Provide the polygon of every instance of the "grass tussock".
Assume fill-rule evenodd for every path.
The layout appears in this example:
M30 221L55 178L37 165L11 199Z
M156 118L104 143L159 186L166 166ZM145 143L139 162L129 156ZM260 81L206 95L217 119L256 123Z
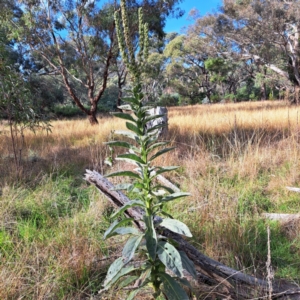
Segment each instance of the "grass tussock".
M276 276L300 282L300 224L298 220L283 224L262 218L263 212L298 213L300 208L299 195L286 190L285 186L299 186L300 174L299 108L282 102L256 102L254 103L222 104L169 108L169 137L176 150L157 160L157 165L179 165L179 169L171 173L169 179L182 189L191 192L192 196L179 201L168 208L169 212L189 226L194 235L192 242L202 251L211 257L240 270L266 277L267 243L267 225L270 225L272 263ZM108 117L100 119L99 125L91 127L86 120L52 121L52 133L39 132L35 134L26 132L20 168L14 165L8 129L4 123L0 127L0 190L0 299L83 299L98 295L110 257L119 254L123 242L112 239L103 243L102 236L109 223L111 211L106 202L92 187L88 187L82 179L85 168L93 168L104 174L112 170L102 162L111 152L102 143L112 138L112 130L124 128L124 122ZM122 299L123 293L115 290L107 295L108 299ZM125 166L116 163L113 168L119 169Z

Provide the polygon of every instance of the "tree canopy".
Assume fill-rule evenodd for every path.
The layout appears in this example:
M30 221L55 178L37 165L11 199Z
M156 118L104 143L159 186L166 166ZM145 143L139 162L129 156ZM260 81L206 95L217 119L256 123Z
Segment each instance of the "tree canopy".
M148 100L168 105L200 103L204 100L208 102L271 99L289 95L291 101L298 102L300 86L299 37L300 1L260 0L224 0L216 12L202 16L195 10L190 13L193 23L185 32L164 34L164 27L168 16L179 17L184 13L180 8L182 0L127 0L130 34L135 54L140 50L137 37L138 25L137 9L143 7L145 21L149 29L149 55L143 76L144 93L149 95ZM120 9L118 1L114 0L32 0L10 1L1 1L2 15L1 23L8 30L4 33L6 57L10 62L10 66L17 71L30 86L36 102L42 109L55 111L54 106L64 105L75 106L88 117L92 125L97 123L97 111L115 109L121 105L121 99L124 87L128 84L128 70L121 58L116 38L115 22L113 16L114 12Z
M63 85L74 102L89 118L91 124L97 123L96 115L98 103L103 95L113 71L117 72L112 66L117 64L118 52L113 14L119 7L118 1L108 1L104 2L88 0L58 0L54 1L46 0L21 0L22 15L19 22L19 26L15 28L13 38L28 51L28 56L33 59L35 66L38 70L40 75L45 74L51 75L62 81ZM134 32L135 24L137 24L136 13L138 6L144 6L145 20L149 25L150 32L160 38L164 35L163 28L166 18L170 14L181 16L181 10L176 6L181 0L162 1L164 0L144 1L128 1L130 21ZM132 34L133 40L136 35Z

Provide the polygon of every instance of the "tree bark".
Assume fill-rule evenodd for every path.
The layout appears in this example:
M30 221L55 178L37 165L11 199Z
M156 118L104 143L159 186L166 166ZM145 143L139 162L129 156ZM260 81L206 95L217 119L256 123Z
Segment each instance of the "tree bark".
M209 296L204 299L215 299L215 295L226 297L226 299L234 299L238 300L247 299L264 299L268 297L269 290L268 281L254 277L228 267L206 256L200 252L193 246L186 241L183 237L168 230L163 230L163 235L172 239L178 244L177 248L184 251L190 259L194 262L198 275L198 284L209 286ZM119 208L129 201L127 197L119 191L115 191L113 185L104 177L95 171L86 170L85 176L85 180L94 185L114 206ZM278 281L273 281L272 286L273 290L272 295L272 299L300 299L300 287L286 282ZM142 221L143 210L139 208L131 208L126 211L126 215L133 218L136 225L142 231L145 229Z
M295 85L294 99L294 103L297 105L299 105L300 86L299 85Z
M88 115L88 119L91 125L97 125L98 123L98 121L96 115L96 111L92 111L94 112L90 112Z

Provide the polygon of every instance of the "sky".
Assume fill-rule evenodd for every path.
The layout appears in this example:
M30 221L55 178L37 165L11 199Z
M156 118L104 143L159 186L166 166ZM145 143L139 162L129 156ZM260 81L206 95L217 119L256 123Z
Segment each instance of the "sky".
M178 6L185 11L185 15L178 19L174 18L169 18L166 23L165 32L180 32L183 27L192 24L193 22L192 20L188 20L188 16L190 11L195 8L199 11L201 16L211 12L217 11L218 6L220 6L222 2L222 0L183 0L183 2Z

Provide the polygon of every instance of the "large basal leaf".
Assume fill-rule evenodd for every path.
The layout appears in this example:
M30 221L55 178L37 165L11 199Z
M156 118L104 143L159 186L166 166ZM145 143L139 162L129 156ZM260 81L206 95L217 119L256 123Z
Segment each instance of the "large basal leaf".
M123 260L121 256L120 258L116 259L110 266L107 273L106 277L104 281L104 288L108 287L107 286L120 271L124 266Z
M176 280L174 279L169 275L165 273L160 273L158 274L163 284L162 289L167 298L167 299L174 300L189 300L189 298L185 291L184 290Z
M179 251L181 257L182 263L183 268L192 276L196 279L197 275L194 264L187 256L185 252L181 251Z
M188 196L192 195L190 193L180 192L176 192L178 193L174 193L165 197L160 200L160 202L165 202L172 201L179 198Z
M144 216L144 221L147 229L145 233L146 245L148 253L152 260L155 260L156 256L157 242L156 230L155 232L153 221L151 216Z
M151 161L160 156L176 148L174 147L170 147L172 148L166 148L159 151L152 156L149 160L150 161Z
M144 234L142 234L138 236L133 236L128 239L123 249L122 254L124 264L127 264L134 256L135 252L139 245L141 241L144 236Z
M168 229L173 232L183 235L187 236L188 237L192 237L192 235L188 227L183 223L178 220L167 218L163 220L159 225Z
M115 159L119 160L123 160L132 162L132 161L137 163L144 164L145 164L145 160L144 162L142 158L141 158L135 154L127 153L129 154L124 154L120 155Z
M113 114L113 115L119 118L127 120L134 122L136 122L136 121L131 114L124 113L118 112L114 113Z
M125 204L116 212L110 217L113 218L114 218L118 216L123 213L123 212L129 208L134 206L145 207L145 205L143 201L139 200L132 200L130 201Z
M124 224L129 222L130 221L135 220L132 218L128 218L121 220L122 221L115 220L106 231L104 234L104 239L108 238L113 235L114 235L115 230L120 227Z
M105 177L123 176L126 176L139 179L142 179L142 177L137 173L130 171L117 171L119 172L115 172L105 175Z
M182 264L181 257L179 253L174 246L166 242L162 241L160 241L157 246L157 254L162 263L166 266L166 268L172 271L176 276L181 277L183 276L183 269Z

